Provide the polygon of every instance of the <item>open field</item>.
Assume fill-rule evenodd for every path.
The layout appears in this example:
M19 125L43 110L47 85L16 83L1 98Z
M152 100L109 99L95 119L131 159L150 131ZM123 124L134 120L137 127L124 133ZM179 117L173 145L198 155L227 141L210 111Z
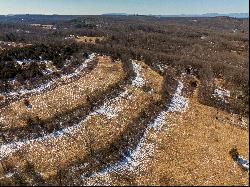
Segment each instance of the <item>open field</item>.
M76 40L75 38L76 42L89 43L94 43L98 40L99 41L101 41L105 39L104 37L93 37L83 36L79 36L81 37L77 37Z
M7 128L12 129L10 128L22 127L28 124L27 123L24 118L24 116L38 117L39 119L44 120L52 117L56 114L59 114L76 107L86 104L87 100L87 96L90 97L94 94L98 94L97 90L100 91L100 84L103 90L107 89L108 86L113 84L117 81L122 78L122 73L121 68L121 64L112 64L108 59L103 59L99 61L101 61L94 70L89 74L72 83L58 87L41 95L36 95L29 98L28 99L33 108L30 109L26 107L23 100L12 103L8 107L1 109L1 121L3 125L2 127L3 129ZM121 73L120 75L117 72ZM108 75L108 78L105 77ZM9 125L11 124L16 126Z

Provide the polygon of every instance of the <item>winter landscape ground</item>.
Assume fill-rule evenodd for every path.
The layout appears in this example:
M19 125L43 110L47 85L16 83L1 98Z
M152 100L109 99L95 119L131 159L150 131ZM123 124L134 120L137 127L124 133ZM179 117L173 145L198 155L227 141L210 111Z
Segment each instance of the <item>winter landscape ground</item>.
M0 16L0 185L213 185L247 185L249 181L249 115L249 18L233 18L224 16L212 17L175 17L114 15L96 16L69 16L18 15L14 16Z

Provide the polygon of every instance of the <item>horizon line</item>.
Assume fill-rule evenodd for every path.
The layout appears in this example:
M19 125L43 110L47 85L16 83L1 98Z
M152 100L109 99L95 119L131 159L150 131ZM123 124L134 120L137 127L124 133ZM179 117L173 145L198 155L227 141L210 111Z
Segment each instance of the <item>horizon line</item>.
M70 15L74 16L73 15L79 16L78 15L82 16L91 15L105 15L109 14L126 15L141 15L146 16L146 15L167 16L171 16L188 15L198 15L215 14L219 14L223 15L228 14L249 14L249 12L236 12L222 13L212 12L204 13L188 14L190 13L174 14L150 14L152 13L146 14L133 13L113 12L109 12L111 13L94 14L64 14L50 13L52 14L44 13L14 13L4 14L0 14L1 15L32 15Z

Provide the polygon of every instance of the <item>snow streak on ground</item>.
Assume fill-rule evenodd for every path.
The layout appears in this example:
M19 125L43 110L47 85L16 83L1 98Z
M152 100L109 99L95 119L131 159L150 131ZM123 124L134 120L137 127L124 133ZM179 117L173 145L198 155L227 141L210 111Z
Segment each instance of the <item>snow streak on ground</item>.
M51 69L47 68L46 69L42 71L44 75L49 75L53 73L53 71Z
M0 145L0 159L1 159L8 156L12 153L17 151L21 149L23 146L31 144L36 142L40 142L44 141L48 139L54 139L58 138L62 136L73 135L73 134L78 132L78 131L85 122L90 119L90 117L94 115L92 112L91 114L84 119L84 120L77 124L70 127L65 128L54 132L49 134L45 134L44 136L37 138L29 140L18 141L14 141L10 143Z
M230 97L230 91L219 87L220 88L215 89L213 94L212 95L222 101L226 103L228 103L228 101L224 98L226 97Z
M128 92L126 89L124 92L120 93L121 94L117 97L113 99L106 101L100 108L95 111L96 114L100 114L104 115L109 119L113 119L111 118L116 117L121 110L121 108L117 107L117 104L122 100L120 99L124 98L128 96Z
M11 154L12 153L17 151L23 147L23 146L31 144L36 142L40 142L49 139L55 139L64 136L72 135L78 132L82 125L91 118L91 116L99 115L103 115L107 116L108 119L110 119L118 115L118 112L122 111L121 110L121 109L117 107L122 98L128 97L129 100L131 98L127 90L124 90L126 91L120 93L119 96L104 103L102 106L91 113L82 121L81 122L70 127L64 128L62 129L49 134L45 134L44 136L30 140L16 141L9 143L0 145L0 159L5 157ZM0 118L0 123L2 119L3 118Z
M136 87L142 87L145 83L143 78L141 74L141 66L134 61L132 61L133 69L136 75L136 76L132 81L132 85Z
M26 94L30 94L39 93L45 90L50 88L55 82L61 79L68 79L77 76L81 73L81 71L87 67L89 62L92 61L95 56L95 54L91 54L89 59L87 59L76 69L74 73L66 75L64 75L60 78L53 79L53 80L43 84L36 88L30 90L28 89L21 89L17 91L8 93L3 93L4 95L9 96L22 96Z
M76 69L74 73L68 75L64 75L63 74L62 79L68 79L76 76L80 74L81 71L85 69L88 65L87 63L93 60L95 56L95 55L94 53L90 55L89 59L87 59L80 65L82 66L80 66Z
M188 100L181 95L183 87L184 87L183 83L179 81L178 84L176 91L170 103L168 110L169 112L180 111L180 112L185 111L185 110L188 106Z
M157 65L157 66L161 72L164 72L164 70L160 64Z
M23 142L12 142L14 143L5 144L1 145L0 150L0 159L5 157L12 153L13 152L14 152L21 148L25 143Z
M155 140L159 131L161 131L163 127L166 123L166 118L168 113L175 112L184 112L188 106L188 100L181 95L183 87L183 83L179 81L176 91L171 100L170 104L167 106L165 111L160 112L153 122L149 124L144 133L137 146L135 150L127 150L124 154L122 159L116 163L106 167L106 168L99 172L94 173L90 177L86 177L83 173L82 177L84 184L91 185L95 185L106 184L111 185L112 181L111 182L109 177L111 173L119 173L126 174L126 172L135 172L139 173L144 171L145 165L150 159L153 156L156 145L149 140Z
M248 170L249 173L249 161L245 160L243 157L239 156L237 159L238 164L239 164L244 168L247 170Z

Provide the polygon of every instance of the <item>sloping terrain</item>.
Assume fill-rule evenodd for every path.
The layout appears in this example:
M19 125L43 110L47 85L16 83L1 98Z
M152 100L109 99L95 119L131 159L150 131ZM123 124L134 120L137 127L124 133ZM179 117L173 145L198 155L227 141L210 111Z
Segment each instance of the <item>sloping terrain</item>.
M218 109L200 104L197 100L198 90L195 90L191 95L188 100L180 95L173 97L172 102L176 101L176 105L171 105L165 114L166 117L161 113L149 126L137 148L134 152L125 159L116 163L109 168L98 172L88 177L83 177L82 182L86 185L99 185L103 184L108 185L219 185L228 185L232 184L243 185L247 185L249 180L248 172L235 163L229 153L232 147L239 147L240 154L247 160L249 160L248 137L248 132L241 128L235 124L229 123L232 119L235 123L245 123L238 119L240 116L231 115ZM221 121L221 119L230 117L231 119L227 121ZM184 83L186 88L190 85ZM185 78L183 78L182 82L185 82ZM179 100L174 100L174 98L179 98Z
M26 115L31 116L37 116L40 120L45 120L52 117L56 114L59 114L77 107L83 105L87 102L87 96L91 97L94 94L98 94L97 90L101 92L100 87L101 84L104 91L108 86L113 84L117 81L122 78L121 64L115 64L115 65L104 59L97 66L92 72L72 83L58 87L57 88L40 95L36 95L29 98L28 97L29 103L33 107L29 108L25 105L23 100L18 101L13 103L6 108L1 108L1 121L3 125L3 129L7 128L11 128L22 127L27 125L23 119L22 121L22 117ZM110 78L106 78L107 75Z
M1 39L30 42L32 37L38 39L29 46L8 48L0 52L0 136L0 185L178 185L247 185L249 181L249 118L247 114L248 89L248 43L246 20L223 18L188 18L162 18L138 16L114 17L85 16L65 22L51 25L51 29L44 29L34 25L13 25L12 30L14 34L6 34L10 29L3 25ZM22 35L20 29L30 31ZM38 23L49 25L53 23Z
M248 160L247 131L229 123L229 121L220 121L225 116L230 116L224 112L201 104L197 101L199 86L191 89L190 80L197 80L193 77L183 74L178 80L165 82L165 78L155 72L151 68L141 61L131 61L133 75L128 82L124 84L119 93L104 99L104 102L77 121L69 125L63 124L60 129L55 129L50 133L45 131L36 137L27 139L17 138L1 145L1 178L2 184L19 184L20 180L25 184L59 184L78 185L82 184L93 185L101 184L118 185L153 185L178 185L182 184L191 185L195 184L206 185L213 185L218 184L225 185L235 183L243 186L248 182L247 173L235 163L229 153L230 149L234 146L240 147L240 154ZM95 94L95 85L101 84L105 92L105 82L112 85L124 77L121 62L112 62L106 57L98 57L98 63L97 67L84 77L84 82L81 78L63 86L59 86L52 90L42 93L40 97L33 95L29 99L33 105L40 105L44 102L58 103L74 108L84 107L85 99L80 96L88 91ZM54 101L52 96L45 100L39 98L53 93L58 96L67 97L66 103ZM15 104L21 108L25 108L22 99L5 107L5 111L11 112L16 110L11 109ZM16 115L17 122L8 121L5 129L21 126L18 122L18 115ZM169 92L169 98L164 97L164 86L167 82L174 92ZM58 107L56 113L48 113L50 118L57 118L57 113L63 113L63 107ZM41 112L37 112L45 123L48 117ZM64 91L75 92L74 96L69 94L63 95ZM62 124L66 121L58 119ZM240 121L233 116L234 121ZM236 137L241 137L240 143ZM44 110L51 109L44 106ZM89 78L91 83L86 84ZM90 78L95 74L95 79ZM39 111L44 111L41 106ZM79 98L74 100L78 94ZM89 89L88 85L93 85ZM168 102L163 102L164 98ZM77 101L78 105L73 103Z
M30 163L40 174L44 173L44 178L50 177L56 175L57 171L89 154L89 150L94 151L104 148L117 137L121 136L121 133L137 118L150 107L154 103L161 101L161 93L163 81L162 77L156 73L152 72L149 67L141 62L133 62L135 73L135 77L130 84L124 86L123 91L116 97L104 103L100 108L95 110L91 113L82 121L77 124L59 130L50 134L44 134L40 137L28 140L21 140L8 143L1 146L1 151L4 162L13 165L8 167L21 168ZM74 82L64 86L60 86L50 91L45 92L42 96L38 95L33 96L29 99L32 106L39 105L44 102L58 103L60 105L68 105L67 108L78 108L79 106L74 104L74 100L84 102L84 98L76 98L78 93L84 94L88 91L91 93L97 93L94 86L102 83L102 88L105 89L105 81L109 84L113 84L122 77L122 69L119 69L119 62L114 63L106 59L99 59L98 65L91 73L95 74L95 80L90 76L91 83L85 84L88 79L89 74L84 77L84 81L79 79ZM51 108L42 106L37 109L37 114L31 113L27 115L41 115L41 121L47 120L48 116L55 116L53 112L43 114L41 111L50 109ZM58 96L63 95L64 91L68 91L65 94L68 98L62 101L66 101L66 103L54 101L52 97L47 97L52 100L41 98L53 93ZM22 100L11 104L4 109L11 111L16 111L11 109L15 104L20 107L24 108L24 112L28 111ZM17 123L20 115L16 115L17 119L5 124L12 124L17 127L22 125ZM52 107L57 109L56 113L64 112L62 107ZM5 118L1 120L4 126L7 114L2 113ZM106 73L111 73L107 79L103 80L102 75L109 75ZM151 89L146 91L141 88L146 85ZM73 95L67 94L75 89L77 93ZM13 128L12 126L6 126L6 129ZM154 77L147 76L154 73ZM144 75L149 78L144 80ZM67 147L72 147L66 152ZM92 85L89 89L87 85ZM82 108L84 103L80 103ZM96 140L92 140L94 135ZM31 98L36 96L38 99ZM115 71L115 75L111 74ZM97 83L93 82L97 79ZM97 77L99 73L100 78ZM7 154L10 149L9 155ZM23 124L27 126L28 124Z

